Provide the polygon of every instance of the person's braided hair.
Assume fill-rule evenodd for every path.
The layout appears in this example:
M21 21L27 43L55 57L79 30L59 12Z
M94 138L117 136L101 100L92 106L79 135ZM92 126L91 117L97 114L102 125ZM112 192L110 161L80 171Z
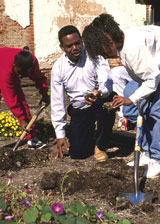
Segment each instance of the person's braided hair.
M101 14L95 18L91 24L85 27L83 33L82 32L82 37L90 58L96 65L98 62L98 56L101 55L103 56L104 54L103 46L109 46L110 41L106 36L105 34L109 34L115 42L121 42L123 37L123 32L119 27L119 25L110 14Z
M92 25L97 28L102 30L106 33L110 35L115 42L119 42L123 39L122 38L123 33L119 26L119 24L115 21L113 16L109 14L105 13L104 13L100 15L93 20Z
M108 46L109 44L109 40L104 34L102 31L96 28L91 24L87 26L86 26L83 31L82 36L83 41L87 51L90 58L96 66L98 63L98 59L100 55L104 55L104 51L102 46Z

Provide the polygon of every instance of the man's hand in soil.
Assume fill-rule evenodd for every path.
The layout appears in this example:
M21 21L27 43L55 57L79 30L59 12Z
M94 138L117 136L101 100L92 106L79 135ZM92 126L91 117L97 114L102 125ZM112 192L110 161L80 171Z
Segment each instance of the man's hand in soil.
M96 102L96 100L100 98L101 96L101 92L97 90L95 90L91 93L88 93L85 97L85 102L90 105L91 105Z
M116 95L113 97L112 108L114 108L115 109L123 105L128 106L132 104L133 103L129 98L125 98L121 96Z
M57 151L55 159L57 159L60 155L60 158L63 158L63 148L64 148L68 151L69 151L69 147L67 142L65 138L60 138L62 139L57 139Z

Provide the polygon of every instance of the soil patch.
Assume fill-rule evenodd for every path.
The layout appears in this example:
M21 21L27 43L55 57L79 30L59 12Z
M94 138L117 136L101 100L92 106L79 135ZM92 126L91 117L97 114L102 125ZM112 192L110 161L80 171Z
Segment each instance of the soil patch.
M24 141L17 152L13 152L12 150L18 138L0 138L0 156L1 160L0 167L0 183L6 183L8 174L12 175L13 179L12 180L11 186L23 191L27 188L31 189L34 194L41 198L43 194L47 194L49 191L53 191L53 202L61 200L62 193L60 189L63 180L64 180L63 189L64 196L66 203L74 200L91 205L95 205L98 209L102 208L106 210L114 212L119 218L127 218L134 223L139 224L149 224L151 223L160 224L160 183L159 178L151 180L145 180L142 178L145 167L139 167L139 177L140 189L145 192L152 190L154 193L152 203L138 203L137 205L133 205L128 201L121 203L117 203L116 199L122 192L126 192L130 193L134 192L133 173L133 168L126 165L133 157L133 153L135 137L135 133L124 132L117 129L115 124L109 147L106 151L109 157L108 161L101 163L97 163L93 156L84 160L71 160L67 153L63 159L55 160L56 150L56 143L54 131L50 125L49 127L50 131L48 144L46 148L38 150L32 150L28 149ZM37 108L37 103L40 98L41 97L36 95L36 91L34 87L25 85L24 90L33 115ZM49 107L42 112L39 119L44 119L50 122L50 109ZM44 134L40 133L40 137L43 138Z

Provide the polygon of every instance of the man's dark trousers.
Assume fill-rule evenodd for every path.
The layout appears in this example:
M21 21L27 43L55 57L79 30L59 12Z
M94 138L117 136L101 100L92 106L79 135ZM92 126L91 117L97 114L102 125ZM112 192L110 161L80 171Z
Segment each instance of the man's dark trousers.
M102 107L102 103L101 103L93 105L89 108L85 109L76 109L71 106L71 104L68 108L68 114L71 116L71 120L69 128L69 138L70 148L69 153L71 158L76 159L84 159L94 154L94 149L96 144L100 150L104 150L107 148L112 131L112 128L114 124L115 118L115 112L111 111L108 111ZM95 129L96 127L96 132L95 133Z

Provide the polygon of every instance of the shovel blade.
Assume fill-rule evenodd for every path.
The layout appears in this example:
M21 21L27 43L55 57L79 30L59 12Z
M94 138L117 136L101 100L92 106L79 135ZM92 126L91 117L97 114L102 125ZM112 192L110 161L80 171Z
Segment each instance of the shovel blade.
M118 198L118 202L130 201L133 204L138 204L140 202L152 202L153 192L154 191L150 191L146 193L144 193L140 191L139 190L138 194L132 193L125 193L125 192L121 194Z
M137 195L135 193L131 193L130 196L130 202L133 204L138 204L138 203L143 201L145 196L145 194L143 192L139 191Z

